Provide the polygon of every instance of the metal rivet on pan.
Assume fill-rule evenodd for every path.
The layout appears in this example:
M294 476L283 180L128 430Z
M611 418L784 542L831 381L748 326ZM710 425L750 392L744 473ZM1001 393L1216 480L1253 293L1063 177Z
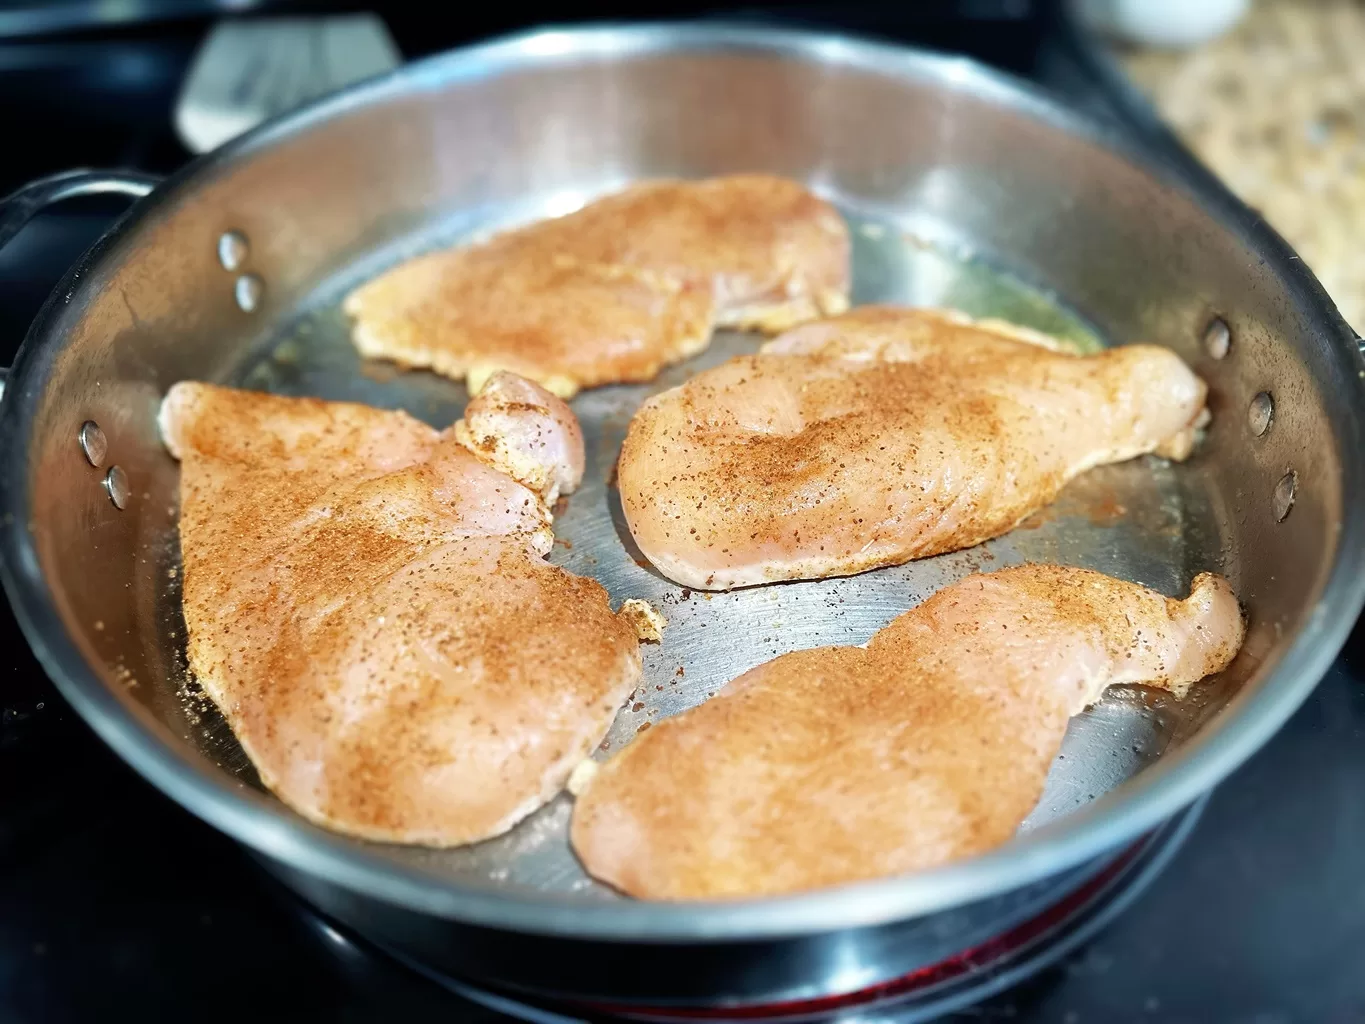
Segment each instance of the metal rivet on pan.
M1248 409L1248 420L1249 426L1254 435L1259 437L1265 434L1271 425L1274 414L1274 403L1270 392L1260 392L1253 397Z
M1297 473L1291 470L1282 477L1276 485L1274 492L1274 510L1277 521L1283 521L1289 513L1295 500L1297 485Z
M227 231L218 239L217 252L220 263L224 269L230 272L235 272L245 264L249 251L249 246L246 236L239 231Z
M81 426L78 433L78 443L85 457L91 466L98 468L102 466L108 451L107 439L98 424L88 419Z
M121 467L113 465L104 477L104 486L114 506L121 510L126 508L130 497L130 486L127 475Z
M234 292L237 304L245 312L252 312L257 306L264 291L264 284L261 278L253 274L244 274L236 280Z
M1220 318L1216 317L1208 324L1204 332L1203 341L1206 351L1212 358L1220 360L1226 356L1229 350L1231 339L1230 330L1225 321Z

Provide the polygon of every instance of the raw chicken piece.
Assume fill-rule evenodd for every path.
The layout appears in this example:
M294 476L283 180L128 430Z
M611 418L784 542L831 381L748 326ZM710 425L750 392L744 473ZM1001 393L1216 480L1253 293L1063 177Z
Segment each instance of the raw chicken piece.
M774 333L815 317L846 311L850 284L850 244L847 226L834 208L794 181L767 174L740 174L699 181L663 180L644 182L593 203L578 212L545 224L544 230L556 234L563 249L584 260L646 268L713 291L717 325Z
M343 309L355 319L354 342L363 355L431 369L456 379L468 376L472 392L496 369L510 369L567 398L583 387L651 379L662 368L706 347L714 324L779 330L808 318L847 309L849 246L847 229L835 210L794 182L766 175L742 175L697 182L648 182L597 201L566 217L535 223L480 244L419 257L398 266L348 295Z
M713 302L707 289L690 287L664 275L625 266L578 261L556 248L558 241L539 236L534 227L481 244L425 255L405 263L356 290L345 299L344 311L356 319L352 339L364 357L390 359L408 367L428 368L457 380L467 377L471 394L495 371L506 369L538 382L558 396L571 397L581 388L617 382L650 380L661 368L706 348L712 328Z
M758 354L733 359L645 402L630 424L618 465L618 482L626 521L642 553L668 578L694 589L725 589L780 580L847 574L967 547L1004 533L1055 497L1066 482L1087 468L1152 452L1183 459L1204 416L1205 385L1172 352L1136 344L1082 357L1048 349L1032 331L972 322L958 313L864 306L839 318L807 324L772 341Z
M1108 685L1146 683L1183 695L1192 683L1227 666L1240 647L1244 628L1236 599L1225 579L1206 574L1195 577L1189 598L1181 602L1089 570L1030 564L966 579L939 592L877 633L866 647L828 647L787 654L739 676L710 701L655 725L594 772L576 771L570 785L578 797L570 829L574 848L590 874L635 897L666 900L726 899L787 893L919 870L985 852L1007 841L1037 802L1071 716L1098 699Z
M189 662L197 678L224 715L267 786L300 814L328 828L370 839L448 846L483 839L506 830L561 789L571 770L599 742L642 671L637 639L629 618L612 614L602 587L546 564L550 516L540 495L485 464L454 440L399 412L180 382L167 395L159 419L168 449L182 462L180 531ZM522 450L519 466L565 490L577 483L583 457L577 425L561 402L526 382L498 378L488 403L521 394L521 428L538 419L542 445ZM487 413L471 402L475 425Z
M565 403L532 382L502 370L491 377L467 406L463 417L453 428L456 439L479 458L537 493L548 508L560 495L573 492L581 481L584 470L584 445L581 429L576 417Z

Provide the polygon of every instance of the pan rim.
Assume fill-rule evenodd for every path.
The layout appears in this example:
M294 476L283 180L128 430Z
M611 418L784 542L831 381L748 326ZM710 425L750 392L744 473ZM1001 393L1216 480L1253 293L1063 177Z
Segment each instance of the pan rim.
M28 524L30 483L26 461L11 457L4 466L3 581L16 617L45 670L86 722L137 772L191 812L271 860L363 895L428 914L490 927L572 938L685 943L791 937L846 928L876 926L940 911L1022 887L1108 852L1191 804L1264 744L1312 690L1336 656L1365 600L1365 524L1343 516L1334 560L1311 614L1263 681L1235 712L1205 727L1200 738L1096 801L982 856L922 872L790 896L725 903L666 904L625 901L591 905L555 894L526 895L481 891L378 856L357 842L310 825L274 800L187 756L179 739L143 709L117 696L69 638L41 570ZM187 166L121 219L75 264L38 314L16 359L0 409L0 443L8 453L28 452L33 412L61 343L50 328L79 285L97 274L101 258L129 234L135 222L219 167L267 148L279 139L394 95L564 60L724 49L775 54L947 84L1094 143L1197 199L1228 230L1264 256L1299 305L1314 311L1333 378L1323 386L1365 402L1357 340L1312 274L1278 235L1206 173L1173 177L1113 130L1030 85L968 59L834 33L752 27L716 22L550 28L524 33L431 57L340 92L267 124ZM1342 459L1341 494L1346 509L1363 495L1361 472L1348 457ZM1365 427L1357 416L1335 417L1344 452L1365 442Z

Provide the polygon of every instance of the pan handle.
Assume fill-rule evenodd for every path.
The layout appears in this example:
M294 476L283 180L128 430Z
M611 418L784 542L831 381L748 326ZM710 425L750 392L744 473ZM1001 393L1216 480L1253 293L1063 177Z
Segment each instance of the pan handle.
M158 177L137 172L81 170L70 170L32 181L0 200L0 248L9 243L29 221L49 206L72 198L110 194L126 196L135 201L148 195L161 181ZM0 366L0 399L3 395L8 369Z
M48 206L73 198L104 194L124 195L136 200L146 196L159 184L160 178L138 172L71 170L32 181L0 200L0 248L5 245L35 216Z

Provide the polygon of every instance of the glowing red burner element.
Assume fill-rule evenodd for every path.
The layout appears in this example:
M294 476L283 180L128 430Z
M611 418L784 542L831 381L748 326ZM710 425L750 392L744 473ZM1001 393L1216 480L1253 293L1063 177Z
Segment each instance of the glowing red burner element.
M606 1016L667 1024L673 1022L718 1020L733 1021L817 1018L885 1002L898 1001L998 963L1025 949L1060 925L1102 892L1145 848L1148 837L1144 836L1095 876L1038 915L993 938L942 961L867 988L840 995L774 1003L724 1007L659 1007L599 1002L574 1004L578 1012L587 1011L595 1017Z

